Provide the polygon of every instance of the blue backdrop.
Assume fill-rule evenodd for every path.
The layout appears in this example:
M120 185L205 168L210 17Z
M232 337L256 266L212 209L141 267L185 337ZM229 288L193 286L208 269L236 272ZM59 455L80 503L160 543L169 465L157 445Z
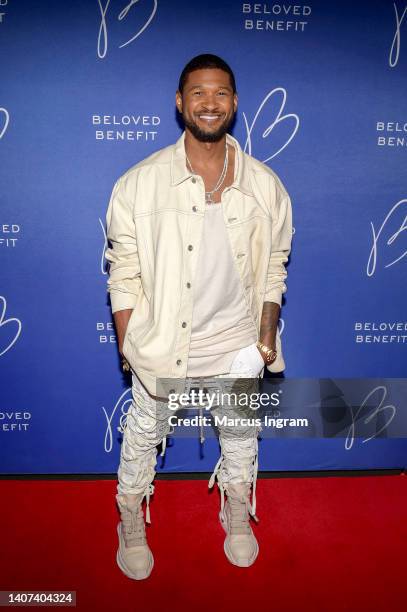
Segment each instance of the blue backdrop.
M1 201L0 232L1 270L0 305L0 469L2 473L116 472L120 448L119 417L130 397L128 382L121 374L106 285L105 214L114 181L133 164L180 137L174 100L179 74L188 59L203 52L219 53L235 70L240 105L233 133L247 152L268 164L280 176L292 199L295 231L280 325L288 378L334 379L404 379L406 375L406 171L407 123L406 92L407 48L407 3L384 0L245 3L239 1L97 0L63 2L0 0L0 49L2 61L0 99ZM261 469L300 469L398 467L406 466L406 395L398 393L391 429L380 426L375 412L376 437L366 442L358 436L348 449L344 442L350 419L328 435L323 423L344 418L337 410L312 412L317 437L293 436L282 430L261 442ZM210 470L219 455L215 439L208 439L203 453L195 437L174 439L161 468L168 471Z

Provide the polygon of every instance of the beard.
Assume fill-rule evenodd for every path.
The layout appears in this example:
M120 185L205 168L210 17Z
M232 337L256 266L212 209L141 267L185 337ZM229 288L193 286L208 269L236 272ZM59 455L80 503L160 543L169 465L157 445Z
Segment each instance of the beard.
M193 120L187 120L183 114L183 119L185 127L187 127L196 139L201 142L217 142L221 140L227 132L232 123L234 119L234 113L230 118L222 123L216 131L206 131L200 128Z

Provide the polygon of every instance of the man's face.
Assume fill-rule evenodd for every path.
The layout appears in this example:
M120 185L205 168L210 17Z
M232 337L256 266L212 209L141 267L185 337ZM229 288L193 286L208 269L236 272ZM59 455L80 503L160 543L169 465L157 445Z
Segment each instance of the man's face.
M217 142L226 134L232 122L237 109L237 95L233 93L229 75L219 68L195 70L189 74L185 83L182 95L178 90L176 94L176 104L183 117L185 126L200 142Z

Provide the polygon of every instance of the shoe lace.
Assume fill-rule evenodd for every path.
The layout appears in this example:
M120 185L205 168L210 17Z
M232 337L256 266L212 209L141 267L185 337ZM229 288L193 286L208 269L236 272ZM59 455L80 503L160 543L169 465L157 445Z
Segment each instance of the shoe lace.
M142 545L146 544L146 539L144 517L141 505L140 503L135 509L124 509L121 514L124 529L123 530L126 546L132 545L133 546Z
M228 501L230 513L230 533L233 535L244 534L251 534L251 528L249 524L249 518L248 501L245 499L236 498L228 496Z

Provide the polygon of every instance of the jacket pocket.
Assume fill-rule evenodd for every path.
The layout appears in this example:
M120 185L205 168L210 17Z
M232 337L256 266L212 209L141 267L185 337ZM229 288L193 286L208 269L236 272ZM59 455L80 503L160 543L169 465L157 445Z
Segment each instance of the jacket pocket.
M137 297L137 301L128 323L123 342L123 353L126 357L125 351L130 349L146 330L148 328L151 314L149 301L143 290L141 290Z

